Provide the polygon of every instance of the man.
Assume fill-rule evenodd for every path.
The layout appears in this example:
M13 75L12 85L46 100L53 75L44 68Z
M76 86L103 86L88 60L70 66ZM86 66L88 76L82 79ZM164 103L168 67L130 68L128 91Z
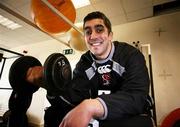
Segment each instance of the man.
M92 119L96 119L102 121L106 121L126 119L132 118L141 114L144 114L146 109L145 105L149 90L149 80L148 73L145 62L144 58L141 52L135 48L125 43L116 41L112 42L113 35L110 22L108 18L102 13L97 11L90 13L84 18L84 22L83 27L86 44L89 50L82 55L73 72L73 79L67 85L66 92L64 93L56 99L58 103L55 110L56 110L57 118L59 114L59 127L87 127L89 123ZM48 95L47 93L47 98L51 101L53 96L50 92ZM32 78L31 80L30 71L26 79L33 82Z

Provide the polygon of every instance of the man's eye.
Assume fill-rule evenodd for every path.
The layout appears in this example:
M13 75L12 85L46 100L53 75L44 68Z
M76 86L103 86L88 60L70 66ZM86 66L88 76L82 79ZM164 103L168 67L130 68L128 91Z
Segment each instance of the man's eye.
M104 31L104 27L100 26L96 28L96 32L98 33L102 33Z
M92 31L90 30L85 30L85 35L91 35Z

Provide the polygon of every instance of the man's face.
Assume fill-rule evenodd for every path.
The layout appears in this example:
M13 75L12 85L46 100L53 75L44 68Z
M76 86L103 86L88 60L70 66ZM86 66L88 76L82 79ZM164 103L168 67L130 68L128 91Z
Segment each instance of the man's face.
M93 19L88 21L84 24L84 33L86 44L90 51L99 59L105 59L109 54L111 50L112 31L111 33L108 33L108 30L104 23L102 19Z

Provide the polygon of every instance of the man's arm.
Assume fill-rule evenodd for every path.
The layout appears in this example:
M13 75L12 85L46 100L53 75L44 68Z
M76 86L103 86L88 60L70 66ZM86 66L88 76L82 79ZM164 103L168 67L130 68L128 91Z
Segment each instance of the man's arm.
M126 71L123 75L123 77L124 81L116 84L117 91L111 94L107 95L103 95L99 96L104 102L106 107L107 107L107 117L106 119L122 118L123 117L131 116L143 113L144 106L146 101L146 98L148 94L149 90L149 78L147 68L145 63L144 56L138 51L134 50L134 51L130 53L128 58L128 60L126 55L126 59L127 59L125 66L124 66Z
M59 127L67 127L65 126L72 127L87 127L91 119L95 119L103 117L104 113L104 109L102 105L99 101L100 100L94 99L87 99L83 101L68 113L64 118L61 123Z

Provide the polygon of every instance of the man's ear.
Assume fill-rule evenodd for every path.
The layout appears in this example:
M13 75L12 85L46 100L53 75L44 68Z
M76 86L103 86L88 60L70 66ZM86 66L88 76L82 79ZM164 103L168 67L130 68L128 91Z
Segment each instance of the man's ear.
M109 39L112 40L113 38L113 32L110 32L109 35Z

